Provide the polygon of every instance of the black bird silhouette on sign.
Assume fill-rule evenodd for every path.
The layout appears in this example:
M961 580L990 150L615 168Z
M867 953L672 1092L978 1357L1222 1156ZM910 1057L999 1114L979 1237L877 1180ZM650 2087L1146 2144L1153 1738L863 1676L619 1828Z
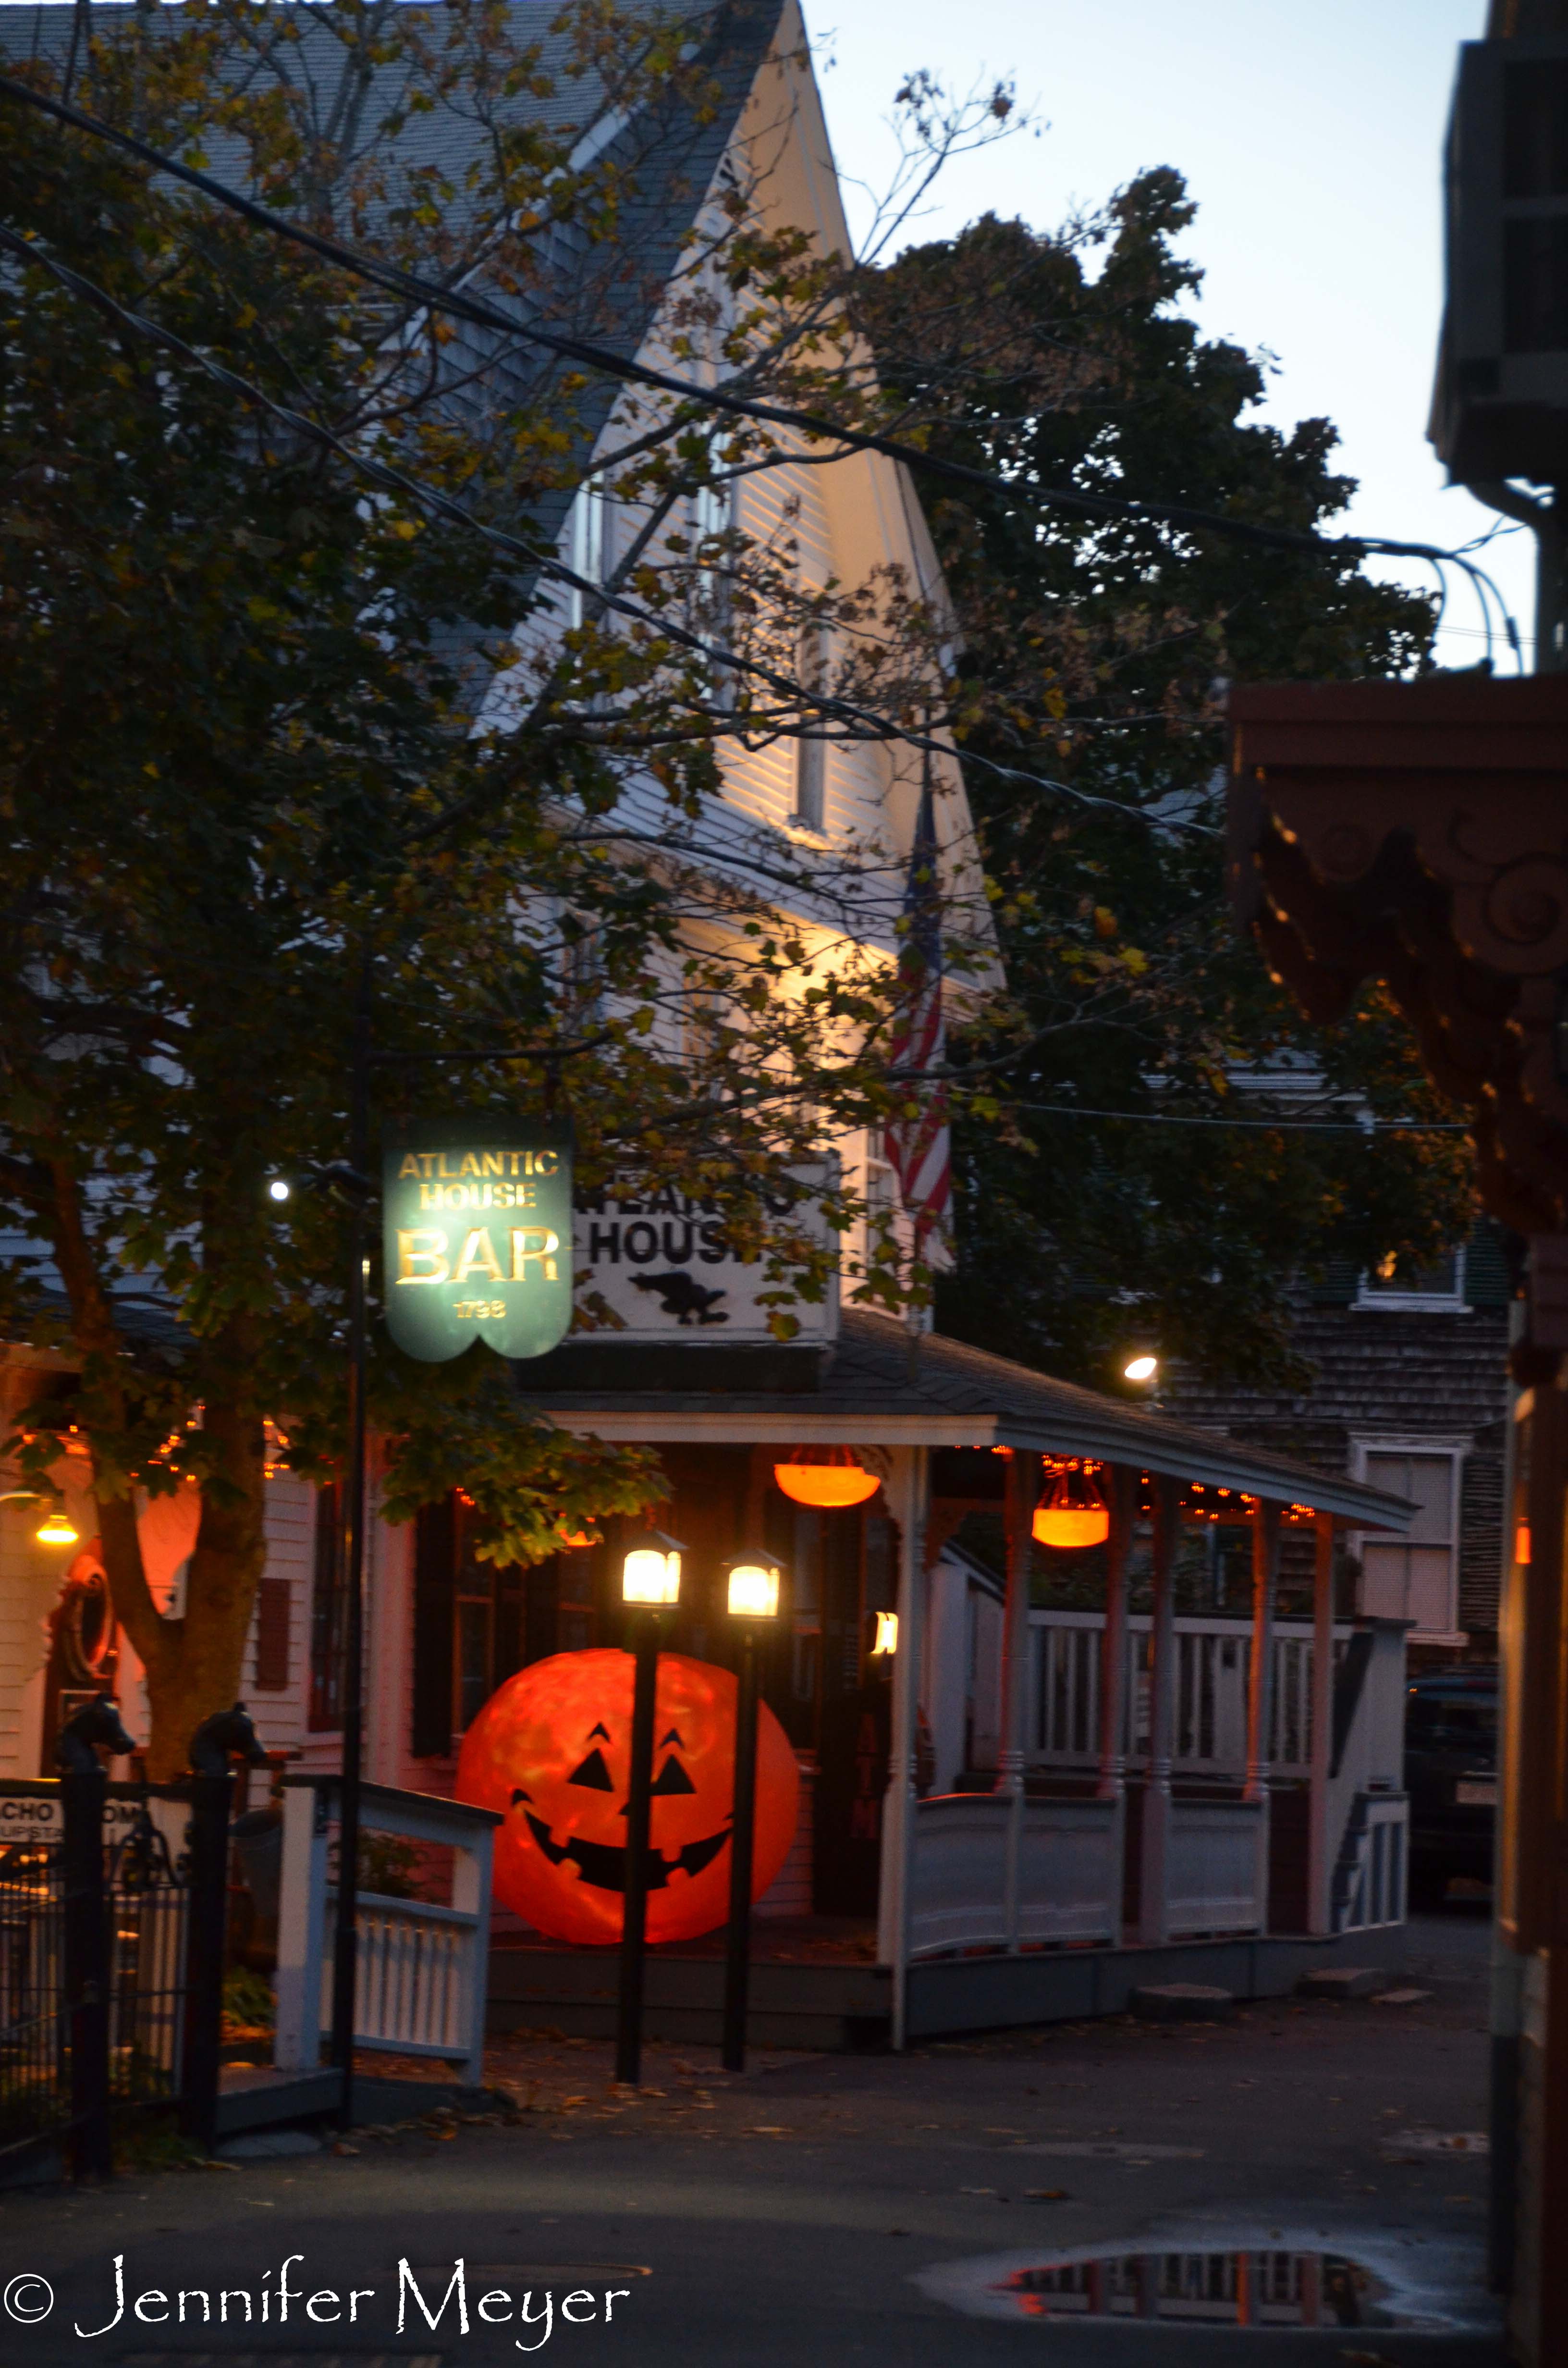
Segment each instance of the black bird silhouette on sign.
M727 1294L722 1288L705 1289L685 1271L674 1270L660 1275L633 1277L634 1286L641 1291L658 1293L665 1313L676 1317L681 1326L717 1325L729 1321L728 1312L713 1313L718 1302Z

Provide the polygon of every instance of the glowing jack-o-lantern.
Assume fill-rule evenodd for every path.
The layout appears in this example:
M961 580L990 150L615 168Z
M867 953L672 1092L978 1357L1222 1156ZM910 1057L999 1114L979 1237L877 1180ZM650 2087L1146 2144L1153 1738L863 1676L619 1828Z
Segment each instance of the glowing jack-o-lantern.
M633 1656L615 1649L593 1649L553 1656L516 1674L489 1699L465 1735L457 1774L456 1797L505 1814L495 1837L494 1886L496 1898L544 1934L577 1944L617 1943L622 1931ZM647 1935L651 1943L693 1938L723 1924L728 1915L737 1682L731 1671L682 1656L665 1653L658 1659ZM778 1721L764 1703L759 1721L753 1897L759 1897L782 1868L797 1829L799 1781L795 1757Z

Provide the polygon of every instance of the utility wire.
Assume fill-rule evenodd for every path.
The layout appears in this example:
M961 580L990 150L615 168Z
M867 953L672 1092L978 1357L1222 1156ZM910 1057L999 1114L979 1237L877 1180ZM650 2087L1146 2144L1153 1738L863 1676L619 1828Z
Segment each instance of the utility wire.
M1467 1133L1471 1130L1465 1121L1329 1121L1238 1119L1168 1112L1095 1110L1075 1104L1048 1104L1019 1102L1008 1106L1026 1113L1129 1122L1279 1132L1352 1133L1358 1134Z
M173 330L124 305L99 285L47 253L37 242L0 223L0 247L48 272L72 292L106 313L133 333L182 357L242 400L261 407L290 429L333 451L373 484L413 499L449 522L467 529L670 643L697 654L713 668L753 675L782 696L830 721L857 727L857 738L893 741L1026 787L1044 790L1083 806L1164 828L1189 828L1212 836L1207 825L1173 822L1061 780L1006 765L971 750L956 748L833 693L814 690L763 663L717 643L579 575L546 548L480 519L444 492L360 450L189 344ZM411 841L434 837L458 815L438 816L409 834Z
M1263 549L1416 558L1458 566L1470 577L1490 625L1485 595L1496 599L1509 641L1517 653L1517 630L1493 579L1463 552L1426 543L1368 536L1326 537L1308 530L1267 527L1176 503L1089 494L1068 488L1032 486L928 452L901 438L843 425L812 412L701 386L606 347L520 321L485 300L365 256L277 213L198 169L9 75L0 74L0 95L33 108L82 132L108 142L271 233L303 246L338 268L406 299L534 345L593 370L672 393L688 404L785 427L856 450L875 451L930 475L1007 497L1015 505L1037 504L1093 518L1157 523L1217 533Z

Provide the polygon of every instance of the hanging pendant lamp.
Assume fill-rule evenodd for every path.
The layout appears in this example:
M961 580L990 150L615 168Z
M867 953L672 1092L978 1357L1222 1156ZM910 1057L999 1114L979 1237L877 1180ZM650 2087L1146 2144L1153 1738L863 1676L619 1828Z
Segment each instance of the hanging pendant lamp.
M1109 1532L1109 1510L1092 1474L1074 1463L1062 1469L1041 1497L1033 1513L1032 1535L1040 1543L1061 1550L1082 1549L1104 1543Z
M881 1484L878 1475L867 1470L850 1448L839 1446L799 1446L790 1449L785 1458L774 1465L774 1477L780 1490L799 1504L818 1508L842 1508L864 1502L875 1494Z

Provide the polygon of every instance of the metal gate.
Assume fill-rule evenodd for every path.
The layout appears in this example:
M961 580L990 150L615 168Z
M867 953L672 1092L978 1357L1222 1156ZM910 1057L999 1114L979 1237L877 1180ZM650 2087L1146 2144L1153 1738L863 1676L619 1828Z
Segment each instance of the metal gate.
M0 1782L0 2162L63 2141L76 2177L109 2175L115 2129L131 2112L174 2112L188 2134L210 2148L214 2137L220 2059L230 1778L198 1777L179 1785L110 1785L99 1770L48 1779Z

